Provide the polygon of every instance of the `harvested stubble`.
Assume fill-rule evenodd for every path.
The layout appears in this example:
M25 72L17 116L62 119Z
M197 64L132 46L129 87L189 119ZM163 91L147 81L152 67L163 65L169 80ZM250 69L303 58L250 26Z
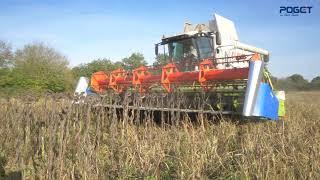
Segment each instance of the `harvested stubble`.
M150 118L143 122L137 123L127 120L131 117L124 116L125 119L119 120L114 111L88 105L76 106L71 106L70 101L64 100L57 102L52 98L33 100L12 99L0 101L0 163L1 177L5 176L3 170L7 174L14 171L21 172L26 179L99 179L116 178L125 179L129 178L194 179L219 178L302 179L308 178L315 179L320 179L320 109L320 92L309 92L307 93L290 93L287 103L287 116L284 121L274 122L259 122L239 123L223 120L218 123L212 123L206 119L204 124L195 124L182 119L179 124L169 125L157 125Z

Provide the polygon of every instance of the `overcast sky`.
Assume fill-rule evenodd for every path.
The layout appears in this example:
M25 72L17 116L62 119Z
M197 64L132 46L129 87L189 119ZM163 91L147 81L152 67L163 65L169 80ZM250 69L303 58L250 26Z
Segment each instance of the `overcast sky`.
M300 73L309 80L320 74L320 0L290 0L256 1L194 0L190 1L184 0L179 1L169 0L152 1L138 0L91 1L73 0L64 1L52 0L0 0L0 39L10 42L14 49L21 48L26 44L33 42L43 42L53 47L68 57L71 67L83 63L89 62L96 58L109 58L115 61L120 60L134 52L142 52L150 65L154 60L154 44L160 41L163 34L172 35L182 31L184 22L199 23L206 23L217 13L234 21L237 29L240 41L269 50L271 54L269 67L272 73L279 77L284 77L294 73ZM280 16L280 6L312 6L311 13L297 16Z

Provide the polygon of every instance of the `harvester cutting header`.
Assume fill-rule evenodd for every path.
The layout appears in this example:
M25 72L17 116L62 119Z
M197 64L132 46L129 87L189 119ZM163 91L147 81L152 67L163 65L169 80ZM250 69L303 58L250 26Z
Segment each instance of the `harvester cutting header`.
M240 114L247 117L256 117L277 120L278 116L279 101L275 95L266 66L269 60L269 51L249 45L240 42L233 22L221 16L215 14L213 20L210 20L208 24L199 24L193 25L189 23L185 23L183 33L168 37L163 37L160 43L155 44L155 54L165 59L166 64L157 67L147 66L142 66L130 71L121 68L110 72L99 71L93 74L89 83L85 77L80 77L75 94L81 94L86 96L89 91L102 96L105 98L104 105L108 107L124 108L124 106L134 112L139 110L150 111L158 111L194 113L225 114ZM125 101L128 105L123 105Z

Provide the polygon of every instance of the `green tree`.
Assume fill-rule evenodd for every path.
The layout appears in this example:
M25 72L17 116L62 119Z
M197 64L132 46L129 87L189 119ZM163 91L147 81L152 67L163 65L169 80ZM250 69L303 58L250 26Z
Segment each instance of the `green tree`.
M166 54L160 54L156 57L156 61L152 64L155 66L163 66L169 63L169 56Z
M320 89L320 76L316 76L318 77L313 78L310 83L311 88L314 89Z
M12 74L14 64L13 61L13 55L11 46L5 42L0 40L0 96L5 95L7 95L14 90L14 84L15 80L13 77L13 72Z
M120 62L113 63L111 60L107 59L96 59L98 60L93 60L92 62L84 64L80 64L80 65L73 68L72 69L73 74L76 79L77 79L81 76L90 77L94 72L101 71L110 72L121 67L122 67L122 63Z
M61 92L66 90L72 87L72 75L70 69L66 66L68 65L68 61L65 56L62 55L54 49L45 45L41 43L35 43L26 45L21 49L20 49L15 52L15 67L13 72L15 80L15 84L23 88L35 90L40 91L44 91Z
M145 65L148 63L146 62L144 57L143 54L139 53L132 53L131 56L126 58L122 59L122 64L123 62L124 69L128 70L132 70L140 66Z
M10 45L5 42L1 40L0 41L0 68L4 68L9 67L13 65L13 60L12 49Z
M277 82L277 87L278 85L279 89L290 90L308 90L310 87L309 83L302 75L298 74L294 74L288 77L283 79L279 79Z
M302 75L298 74L294 74L290 76L289 75L288 80L289 80L295 83L303 84L307 84L308 82Z
M287 78L290 86L294 89L297 90L307 90L309 87L309 82L305 79L304 78L302 75L298 74L293 74L295 75L292 75Z

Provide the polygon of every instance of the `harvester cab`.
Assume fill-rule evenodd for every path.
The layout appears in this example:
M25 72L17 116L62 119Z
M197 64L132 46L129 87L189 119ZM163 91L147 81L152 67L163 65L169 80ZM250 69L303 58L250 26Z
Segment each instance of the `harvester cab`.
M155 45L157 50L159 44L163 46L165 56L163 57L168 57L168 61L177 64L180 68L181 71L197 71L199 63L204 59L209 59L214 57L214 44L213 40L214 36L213 37L213 32L203 32L199 31L191 34L189 33L179 35L166 38L163 38L161 43ZM168 52L166 54L166 48ZM158 56L158 53L155 54Z
M133 111L141 110L150 111L173 111L191 113L226 114L239 114L246 117L255 117L276 120L278 119L279 102L274 92L266 66L269 60L269 51L239 42L239 40L234 23L230 20L216 14L213 19L207 24L201 24L193 25L189 23L185 23L183 33L176 35L162 38L161 42L155 45L155 55L164 57L166 62L159 67L160 71L152 72L156 67L142 66L130 71L121 68L108 73L101 71L97 72L92 75L89 88L97 94L104 94L111 99L115 96L121 96L127 93L136 94L129 97L141 97L136 100L132 100L125 106ZM104 106L121 108L124 107L122 100L116 102L111 100Z
M253 54L258 53L260 60L267 62L269 59L269 51L239 42L239 40L234 23L230 20L219 15L215 14L213 20L210 20L208 24L199 24L193 25L190 23L185 23L184 28L184 32L180 34L168 37L164 37L161 42L155 45L156 57L159 53L159 45L163 45L163 54L165 54L169 57L168 61L181 65L181 70L186 69L186 70L191 69L197 70L197 66L202 61L209 59L214 60L213 64L215 65L217 69L233 68L248 67L249 65L248 61Z

